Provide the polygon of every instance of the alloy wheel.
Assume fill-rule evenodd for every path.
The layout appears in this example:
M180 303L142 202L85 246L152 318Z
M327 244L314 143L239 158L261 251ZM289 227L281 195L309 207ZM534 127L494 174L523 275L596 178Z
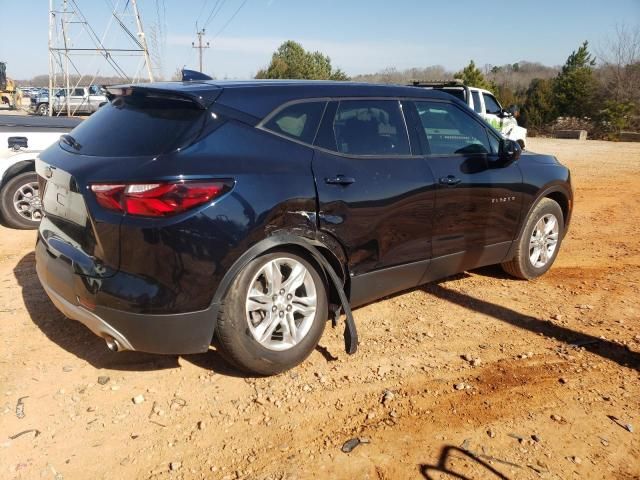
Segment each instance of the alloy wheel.
M249 330L256 341L269 350L282 351L292 348L303 340L311 328L316 314L317 302L316 288L312 275L303 264L291 258L281 257L270 261L260 268L250 283L246 299L246 313Z
M37 182L29 182L19 187L15 192L13 196L13 205L16 212L23 218L35 222L39 222L42 217L42 206L39 194L39 187Z
M532 265L536 268L542 268L548 263L553 256L558 244L559 230L558 220L554 214L546 214L539 219L534 228L530 239L529 248L529 258Z

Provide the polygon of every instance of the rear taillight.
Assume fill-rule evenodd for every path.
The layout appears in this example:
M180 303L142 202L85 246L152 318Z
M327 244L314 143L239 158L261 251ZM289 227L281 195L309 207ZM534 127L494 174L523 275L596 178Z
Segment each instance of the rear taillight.
M90 187L96 197L97 202L103 207L107 209L136 216L161 217L173 215L180 213L209 202L229 190L231 183L226 181L208 181L206 182L184 182L137 184L94 184Z

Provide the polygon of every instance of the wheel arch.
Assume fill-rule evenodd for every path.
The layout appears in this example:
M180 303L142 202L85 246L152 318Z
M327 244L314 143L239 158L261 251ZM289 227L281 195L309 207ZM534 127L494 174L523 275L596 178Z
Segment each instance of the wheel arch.
M544 198L549 198L559 204L563 213L563 218L565 230L568 227L571 215L572 203L573 196L570 188L561 183L553 183L555 184L548 185L540 189L535 196L522 220L518 234L519 239L526 224L526 220L539 202Z
M349 276L346 270L346 261L342 250L335 251L337 246L333 244L332 239L324 236L317 238L310 238L287 232L280 232L272 235L255 244L240 256L227 271L218 286L213 296L212 307L219 305L234 279L247 264L256 258L272 251L284 250L296 253L312 263L325 278L330 303L342 304L339 288L332 279L332 271L341 282L343 291L349 287Z
M570 219L570 200L566 193L559 189L558 189L547 192L542 198L548 198L558 203L562 211L563 216L564 227L565 233ZM540 201L540 199L537 199L536 203Z
M521 238L527 223L527 220L534 209L542 199L549 198L559 204L563 214L564 227L563 231L565 235L569 225L571 214L573 197L570 187L560 183L556 183L542 188L538 191L526 212L521 218L521 223L518 229L517 235L514 239L504 261L507 261L513 258L518 244Z
M35 173L35 159L28 159L19 161L13 164L4 171L2 175L2 179L0 181L0 189L4 187L7 182L12 178L20 174L25 172L32 171Z
M211 327L211 341L215 333L215 326L220 306L225 294L240 271L254 259L266 253L277 250L293 251L312 263L325 278L329 304L333 303L341 306L346 316L345 339L345 347L349 355L356 352L358 341L358 337L349 302L349 297L345 292L349 287L349 276L346 265L346 258L341 246L333 244L335 239L320 234L312 238L289 232L277 232L255 244L239 257L226 272L215 291L209 309L212 318Z

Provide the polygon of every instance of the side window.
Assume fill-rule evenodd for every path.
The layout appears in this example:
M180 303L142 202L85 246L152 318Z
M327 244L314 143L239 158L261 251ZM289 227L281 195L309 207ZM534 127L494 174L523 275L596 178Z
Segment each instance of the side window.
M496 154L499 153L500 144L500 140L494 135L490 132L487 132L487 134L492 151L492 153Z
M307 143L312 143L316 134L317 129L323 113L326 102L304 102L294 104L284 108L275 114L269 121L264 124L264 128L279 134Z
M80 88L77 88L73 90L72 95L75 96L84 96L84 89Z
M471 91L473 101L474 105L474 111L480 114L484 112L482 112L482 107L479 92L477 91Z
M101 94L100 87L96 85L93 85L89 87L89 94L92 95L99 95Z
M448 103L423 101L415 103L421 121L427 137L431 153L435 155L468 154L483 154L492 153L486 130L480 123L457 107Z
M339 153L354 155L410 155L408 136L400 107L400 103L396 100L348 100L340 102L333 122L333 135L335 139L335 147Z
M483 92L484 103L485 101L486 114L500 114L502 109L496 99L491 95Z

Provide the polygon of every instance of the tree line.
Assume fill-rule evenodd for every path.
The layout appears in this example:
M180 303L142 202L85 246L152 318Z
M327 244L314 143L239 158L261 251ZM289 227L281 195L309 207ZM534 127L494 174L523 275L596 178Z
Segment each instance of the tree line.
M581 128L588 129L591 137L616 138L621 130L640 129L640 31L620 25L599 54L598 62L586 41L569 55L562 67L550 67L537 63L524 61L500 66L486 65L481 69L472 61L459 72L447 71L443 66L432 66L402 70L388 69L376 73L359 75L349 78L342 70L333 68L329 57L319 52L308 52L297 42L287 41L273 54L270 64L257 73L256 78L346 80L375 83L408 84L412 81L444 81L460 79L467 85L491 90L505 107L515 105L520 113L519 122L535 133L553 128L560 118L570 118Z

